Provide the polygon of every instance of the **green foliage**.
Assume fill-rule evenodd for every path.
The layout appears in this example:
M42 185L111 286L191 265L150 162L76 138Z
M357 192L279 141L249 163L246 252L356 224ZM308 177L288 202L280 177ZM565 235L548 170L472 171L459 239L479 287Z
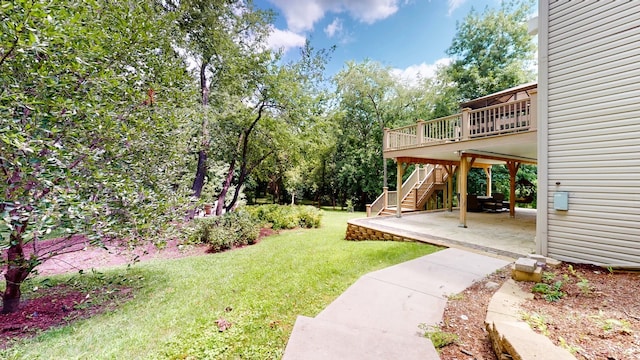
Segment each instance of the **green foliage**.
M333 181L330 191L339 197L341 205L351 198L357 210L364 210L366 204L371 202L381 193L384 182L385 163L382 157L382 141L383 129L414 122L418 118L428 116L430 105L425 99L431 94L425 89L427 81L415 88L406 85L393 77L391 69L373 61L367 60L361 63L349 62L334 78L339 98L338 110L333 116L332 120L339 131L336 135L335 146L327 156L327 160L334 164L332 168L325 168L331 173L322 172L324 182ZM395 168L391 162L386 162L390 184L395 184Z
M292 229L297 227L308 228L314 228L319 227L322 216L322 211L312 206L304 206L300 205L292 206L286 206L274 204L265 205L251 206L246 208L252 215L256 219L261 222L270 224L274 230L285 229Z
M584 278L581 278L579 282L576 283L576 285L580 290L583 295L587 295L590 294L592 289L588 279Z
M561 335L558 339L559 345L561 348L565 349L571 353L573 355L574 355L580 351L584 351L584 349L578 346L569 344Z
M543 283L536 283L532 289L532 293L538 293L542 294L545 300L549 302L555 302L559 300L567 294L561 291L563 285L563 281L558 281L551 285Z
M181 124L188 114L175 104L189 105L191 81L172 45L173 18L160 12L153 1L60 0L4 2L0 9L0 171L5 176L0 184L3 200L0 204L0 250L20 244L33 246L36 254L28 261L19 258L10 265L27 273L41 260L64 251L66 243L60 242L58 247L45 249L38 246L38 240L53 231L67 235L85 233L96 245L106 238L118 238L135 242L144 239L163 240L168 234L164 231L186 208L185 190L179 179L185 156ZM0 266L6 265L6 256L1 256ZM21 276L10 280L20 284ZM14 238L10 245L7 234Z
M188 243L195 244L205 244L209 245L212 252L217 252L236 247L255 243L259 235L260 229L258 222L246 211L238 211L231 213L227 213L222 216L198 218L194 219L193 223L184 229L187 235Z
M439 326L435 325L420 324L419 328L424 331L424 336L430 339L436 349L440 349L447 346L458 342L459 338L457 334L443 331Z
M569 264L567 268L570 274L577 279L576 285L580 290L583 295L588 295L592 292L592 288L588 279L582 276L578 271L574 269L573 265Z
M633 330L631 324L628 320L621 320L610 318L603 320L601 326L603 331L607 333L612 333L610 332L619 333L625 335L629 335L633 334Z
M463 21L457 25L457 32L447 53L455 59L448 69L448 76L456 84L458 100L462 101L476 98L533 80L535 77L532 71L527 69L532 68L535 47L527 28L527 19L531 13L534 2L530 0L502 2L499 10L487 9L481 14L473 10Z
M529 324L530 327L538 331L545 336L549 336L548 323L546 317L540 314L536 313L528 314L530 313L522 313L522 319Z
M552 282L555 279L556 275L554 272L548 272L546 271L542 273L542 280L543 282L548 284Z

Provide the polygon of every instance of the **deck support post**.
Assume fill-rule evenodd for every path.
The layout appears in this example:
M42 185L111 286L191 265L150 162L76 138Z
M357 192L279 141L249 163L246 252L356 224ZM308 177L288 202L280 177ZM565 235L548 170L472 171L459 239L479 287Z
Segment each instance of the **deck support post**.
M491 166L483 168L483 169L485 173L487 186L486 191L486 196L491 196L492 194L492 168L490 167Z
M460 197L459 211L460 213L460 220L459 227L467 228L467 178L470 164L466 156L463 154L460 159L460 170L458 178Z
M457 169L458 168L454 165L447 165L446 164L445 169L446 170L448 175L447 184L447 203L448 211L452 213L453 207L453 182L453 178Z
M510 179L510 194L509 198L510 206L510 217L513 218L515 217L515 204L516 196L515 192L516 176L518 170L521 164L518 162L512 161L507 162L507 167L509 171Z
M396 213L396 217L401 219L402 215L402 187L404 171L404 166L403 162L398 159L397 164L397 192L396 190L397 199L396 206L397 206Z

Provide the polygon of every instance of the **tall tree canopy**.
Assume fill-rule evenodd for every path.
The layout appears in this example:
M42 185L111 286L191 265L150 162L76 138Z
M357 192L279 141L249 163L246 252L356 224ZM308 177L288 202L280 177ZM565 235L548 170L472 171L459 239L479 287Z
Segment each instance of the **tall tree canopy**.
M0 9L0 170L3 179L0 183L0 248L4 253L0 265L7 267L3 312L17 311L22 282L36 266L50 257L69 250L73 234L85 234L97 244L110 237L133 240L156 235L173 214L180 214L177 200L183 198L176 176L182 163L178 129L183 113L174 104L188 104L189 79L171 44L172 19L163 16L151 2L91 0L37 1L4 2ZM43 237L54 230L63 238L43 242Z
M333 158L336 168L337 183L344 199L355 200L357 207L361 209L381 192L384 182L386 168L382 156L382 137L384 128L413 122L429 113L425 108L427 102L425 96L429 95L424 86L430 82L420 83L414 87L406 85L392 75L392 69L373 61L368 60L361 63L350 62L335 76L336 92L339 99L338 110L334 118L339 131L336 141Z
M271 13L255 9L251 1L237 0L185 0L165 2L166 11L177 14L180 33L177 44L186 51L187 61L196 61L200 92L200 110L193 119L194 126L199 129L194 138L200 140L193 146L198 158L192 185L193 195L199 198L210 174L211 162L222 157L229 165L227 173L232 175L224 176L224 183L220 188L218 214L224 205L226 196L230 186L230 177L235 173L234 147L219 146L230 142L238 145L238 139L230 139L213 147L212 136L219 118L229 118L227 109L237 109L236 103L241 99L246 97L247 90L255 91L255 83L268 72L268 65L272 59L272 54L264 48L264 40L270 30ZM215 158L211 160L212 151L217 151ZM221 179L208 179L214 182Z
M520 1L503 1L499 9L486 9L481 15L473 9L457 27L457 32L447 52L454 59L448 70L448 75L457 88L458 101L464 101L479 97L533 80L535 76L532 64L534 59L535 46L527 30L527 18L531 15L534 0L522 0Z

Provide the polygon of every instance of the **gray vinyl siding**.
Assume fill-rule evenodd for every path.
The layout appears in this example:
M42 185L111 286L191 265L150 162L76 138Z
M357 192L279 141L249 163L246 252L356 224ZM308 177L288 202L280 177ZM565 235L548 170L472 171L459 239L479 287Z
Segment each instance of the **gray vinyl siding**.
M548 131L547 178L539 181L547 181L547 252L549 256L563 260L607 265L640 266L640 7L636 1L550 1L548 15L548 94L547 103ZM553 209L553 196L556 191L569 191L569 211L557 211Z

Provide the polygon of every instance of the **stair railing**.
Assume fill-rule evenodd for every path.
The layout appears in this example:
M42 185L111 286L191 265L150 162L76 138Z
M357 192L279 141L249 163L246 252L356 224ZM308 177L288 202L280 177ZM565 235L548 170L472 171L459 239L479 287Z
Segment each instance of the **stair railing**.
M411 205L414 209L418 208L430 194L431 190L435 185L439 177L438 174L442 172L442 165L436 165L428 164L425 166L417 166L410 176L406 179L402 186L402 204L412 192L416 195ZM385 208L397 206L397 191L388 191L388 188L383 188L383 192L373 203L366 205L367 217L376 216L380 214ZM441 174L443 183L447 177L446 173Z

